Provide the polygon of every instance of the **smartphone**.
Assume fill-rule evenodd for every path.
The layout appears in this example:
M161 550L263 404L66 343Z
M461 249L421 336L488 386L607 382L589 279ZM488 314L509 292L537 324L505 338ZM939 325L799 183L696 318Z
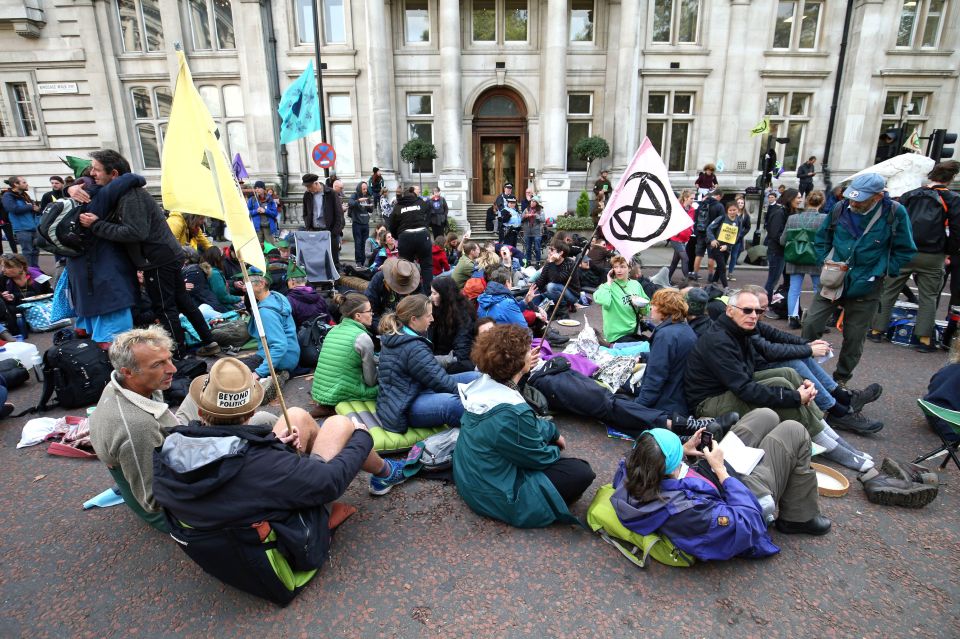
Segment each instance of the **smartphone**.
M697 447L697 451L703 452L704 450L708 450L712 448L713 436L711 432L707 431L703 431L700 436L700 441Z

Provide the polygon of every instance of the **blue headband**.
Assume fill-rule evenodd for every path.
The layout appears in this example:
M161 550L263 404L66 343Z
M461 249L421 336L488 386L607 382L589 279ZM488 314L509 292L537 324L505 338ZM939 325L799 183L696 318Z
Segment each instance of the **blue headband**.
M679 438L676 434L669 430L661 428L656 428L646 431L655 439L665 458L665 475L671 475L681 463L683 456L683 449Z

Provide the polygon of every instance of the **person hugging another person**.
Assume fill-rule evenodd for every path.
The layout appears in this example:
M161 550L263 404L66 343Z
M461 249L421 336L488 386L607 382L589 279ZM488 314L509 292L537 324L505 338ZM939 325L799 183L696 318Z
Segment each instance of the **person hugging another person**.
M761 408L750 412L731 429L748 446L761 448L765 455L750 475L740 476L724 460L724 454L717 441L700 451L701 430L683 445L675 434L665 429L653 429L642 434L625 460L621 461L613 481L615 492L609 498L621 523L630 530L641 535L659 532L667 537L681 550L703 561L726 560L734 557L763 558L780 552L766 530L777 509L776 529L785 534L825 535L831 529L831 521L819 513L816 472L810 467L811 441L804 427L796 421L781 421L773 410ZM700 460L688 467L683 457Z
M741 231L741 220L738 205L732 201L726 206L726 216L717 217L707 228L707 235L711 250L711 257L717 264L710 282L719 282L725 289L728 284L726 275L727 265L727 259L738 242Z
M369 332L373 317L372 307L366 296L360 293L351 292L344 295L338 295L333 299L338 306L342 318L341 323L333 327L325 336L313 378L311 396L318 405L310 414L316 418L334 414L336 404L342 401L376 399L378 392L378 371L373 339Z
M458 392L458 384L471 382L479 376L475 371L450 375L445 372L434 356L432 343L425 336L433 320L433 307L429 298L419 293L400 300L395 312L384 315L380 321L379 329L382 348L379 364L379 393L377 399L377 412L385 430L404 434L410 427L423 428L434 428L446 425L450 427L459 427L463 409Z
M579 499L596 477L588 462L583 459L560 457L567 444L554 422L538 418L519 391L518 384L522 376L529 372L539 355L532 351L529 331L518 326L496 325L478 336L470 356L484 376L460 387L460 397L466 410L461 420L461 431L454 453L453 474L458 493L474 512L522 528L545 527L557 522L568 523L577 522L566 505Z
M618 255L611 258L612 269L607 273L607 281L596 290L593 296L594 302L600 305L602 310L604 338L610 343L638 341L637 332L638 322L642 317L649 302L649 299L638 281L629 278L629 264L623 256Z

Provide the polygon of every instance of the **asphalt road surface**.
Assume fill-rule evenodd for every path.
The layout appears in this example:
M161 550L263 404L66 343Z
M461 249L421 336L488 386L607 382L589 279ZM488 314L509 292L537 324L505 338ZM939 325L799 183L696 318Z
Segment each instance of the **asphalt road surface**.
M541 530L518 530L471 513L451 485L414 478L382 498L367 495L368 476L362 473L343 498L360 509L338 532L329 562L297 600L284 610L221 584L194 565L172 540L141 523L125 506L83 511L80 504L113 484L100 462L48 456L43 445L16 450L25 417L0 423L0 510L4 532L0 546L0 637L375 637L465 636L486 637L556 636L639 637L960 637L960 543L960 469L947 467L937 501L921 510L870 505L852 471L842 471L851 481L850 493L839 499L821 498L821 511L834 521L831 533L823 537L771 535L783 552L765 560L736 560L678 569L654 563L640 570L592 534L569 524ZM882 382L885 393L865 411L887 425L877 436L849 438L880 461L885 454L908 460L938 444L915 405L929 378L947 359L944 353L924 355L894 345L869 343L852 385ZM557 421L568 442L567 454L588 459L598 475L594 486L572 510L582 517L596 487L608 482L629 444L608 438L599 423L559 414ZM291 405L308 406L309 379L289 381L285 392ZM11 394L19 409L34 402L40 386L35 380ZM762 283L765 272L742 270L736 283ZM585 314L599 326L599 310L593 307ZM49 334L37 338L42 351L49 343Z

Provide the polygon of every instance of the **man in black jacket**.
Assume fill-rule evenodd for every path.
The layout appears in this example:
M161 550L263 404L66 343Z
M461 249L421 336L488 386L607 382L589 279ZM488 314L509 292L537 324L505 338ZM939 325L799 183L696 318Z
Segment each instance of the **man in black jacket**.
M332 530L356 509L335 503L361 469L372 473L370 492L381 495L403 481L403 462L386 462L373 451L373 440L363 424L339 415L328 419L321 430L305 410L291 406L288 410L291 428L282 417L272 430L247 424L262 399L263 389L245 365L235 358L219 359L207 375L193 379L189 396L196 402L200 420L173 429L161 448L154 452L154 499L164 508L171 533L184 551L208 573L235 587L283 605L292 601L327 559L332 538Z
M432 245L430 234L430 206L416 194L415 187L410 186L398 200L389 221L389 230L398 243L398 256L403 259L419 263L421 272L421 287L424 294L430 296L430 286L433 276Z
M799 181L799 192L804 198L813 190L814 184L813 179L816 174L815 166L816 156L811 156L806 162L798 167L797 172L797 177Z
M703 256L708 253L709 245L709 240L707 236L707 229L712 222L726 213L722 203L723 191L716 189L710 195L699 202L694 219L696 243L695 257L692 272L695 280L699 280L699 270ZM713 277L716 262L710 258L708 264L709 280Z
M342 208L337 205L337 198L332 188L325 186L317 174L307 173L302 178L302 182L306 190L303 197L303 217L305 231L329 231L331 235L330 240L330 247L336 268L340 268L339 255L343 230L345 226L345 220Z
M123 245L137 269L143 271L145 288L150 298L154 312L168 332L174 337L178 347L177 358L183 358L186 349L185 334L178 317L182 311L196 330L201 341L197 354L201 356L215 355L220 349L195 303L185 288L181 268L185 254L169 228L163 211L152 196L141 186L131 189L120 197L114 210L104 220L92 212L81 213L79 220L82 226L89 228L94 236ZM131 172L129 162L115 151L107 149L91 153L91 175L98 185L103 186L120 176ZM70 195L83 203L90 199L82 188L71 187Z
M697 416L714 416L733 411L744 414L755 408L766 407L774 409L782 420L793 419L804 425L814 441L827 449L827 458L859 471L872 467L872 461L842 446L826 429L823 414L814 402L817 392L813 382L789 368L775 368L757 372L756 368L761 355L770 356L764 341L753 341L760 315L764 310L755 294L737 291L729 299L726 314L720 316L708 332L700 338L688 358L685 382L688 404Z

